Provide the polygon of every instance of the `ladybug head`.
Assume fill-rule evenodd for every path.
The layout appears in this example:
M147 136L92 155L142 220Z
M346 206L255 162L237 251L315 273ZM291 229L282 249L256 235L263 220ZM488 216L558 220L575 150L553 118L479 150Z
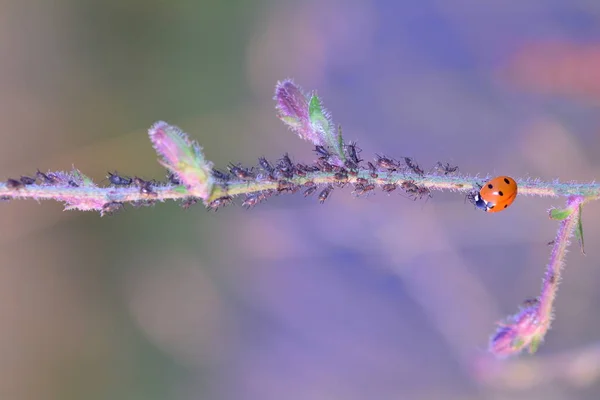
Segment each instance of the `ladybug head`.
M472 192L468 194L467 193L467 198L475 207L484 211L488 211L490 209L494 207L494 205L484 201L481 197L479 193L480 192Z

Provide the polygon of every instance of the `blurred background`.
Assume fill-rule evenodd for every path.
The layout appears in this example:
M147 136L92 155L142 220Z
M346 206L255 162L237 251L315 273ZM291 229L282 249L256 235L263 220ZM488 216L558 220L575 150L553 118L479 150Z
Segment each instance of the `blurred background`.
M573 246L558 296L555 322L538 354L498 363L485 352L496 322L515 311L524 298L537 296L557 224L547 218L547 208L563 204L563 200L520 197L508 211L493 215L474 211L461 194L437 193L428 201L411 201L397 193L356 198L347 190L336 190L324 206L299 194L276 197L250 211L235 205L211 214L199 206L185 212L172 202L101 218L95 213L63 212L61 203L18 201L0 204L0 399L170 399L293 399L597 399L600 395L599 271L600 209L593 203L584 212L588 253L585 257ZM290 77L307 90L317 89L348 140L357 140L367 161L376 153L413 157L427 170L440 161L458 165L461 173L585 181L599 177L600 123L600 3L591 1L532 0L527 2L414 0L204 1L79 0L35 1L4 0L0 10L0 179L47 170L78 168L101 183L108 170L162 180L165 176L145 132L159 118L179 126L202 144L208 157L221 169L231 161L254 164L260 155L275 159L288 151L297 163L315 160L311 147L285 128L276 118L272 98L276 81Z

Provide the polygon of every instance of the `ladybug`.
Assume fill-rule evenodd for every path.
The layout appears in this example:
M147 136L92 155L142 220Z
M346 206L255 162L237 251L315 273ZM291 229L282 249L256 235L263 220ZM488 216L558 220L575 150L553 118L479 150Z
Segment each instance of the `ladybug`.
M517 195L517 183L513 178L506 176L500 176L492 179L483 185L478 192L473 193L468 197L476 207L488 212L498 212L504 210L513 203Z

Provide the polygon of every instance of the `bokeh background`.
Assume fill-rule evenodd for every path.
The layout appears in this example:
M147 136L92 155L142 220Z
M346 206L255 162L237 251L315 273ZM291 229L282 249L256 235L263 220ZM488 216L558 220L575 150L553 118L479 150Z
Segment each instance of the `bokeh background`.
M413 202L398 194L354 198L349 189L336 191L324 205L298 195L276 197L250 211L237 206L211 213L199 206L185 212L172 202L101 218L95 213L63 212L61 203L16 201L0 205L0 399L170 399L305 399L596 399L600 397L599 239L600 209L593 203L584 212L588 256L572 248L559 293L555 322L538 354L500 362L488 358L485 348L498 320L515 311L523 299L537 295L557 224L547 218L547 209L563 200L520 197L508 211L493 216L474 211L460 194L436 193L430 201ZM275 159L288 151L298 163L315 159L310 146L290 132L276 119L272 97L276 80L292 77L306 89L317 89L349 140L357 140L367 160L377 153L413 157L427 170L438 161L459 165L461 173L589 181L600 176L600 3L592 1L358 0L286 0L224 1L80 0L34 1L6 0L0 3L0 179L41 170L65 170L74 165L101 183L109 169L161 180L165 175L146 136L146 129L159 118L178 125L201 143L207 156L221 169L230 161L252 164L262 155Z

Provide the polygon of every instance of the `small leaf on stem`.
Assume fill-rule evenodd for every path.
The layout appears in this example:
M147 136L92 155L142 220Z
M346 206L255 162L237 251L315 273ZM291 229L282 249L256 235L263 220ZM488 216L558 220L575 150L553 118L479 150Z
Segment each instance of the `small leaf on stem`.
M582 222L582 209L583 205L581 203L578 208L578 218L577 225L575 229L575 235L579 243L582 254L586 255L584 248L584 240Z
M310 123L314 130L317 131L322 142L325 143L326 147L332 149L336 159L340 161L342 166L345 160L345 156L343 140L341 128L336 129L328 112L323 107L320 98L314 93L311 98L309 107Z
M316 145L322 144L316 132L313 131L310 126L309 115L308 99L303 93L300 87L290 80L285 80L282 82L277 82L275 93L276 107L278 116L289 128L293 130L303 139L310 141Z
M549 210L549 217L554 220L561 221L567 218L572 214L574 210L572 208L568 208L562 209L553 208Z
M540 336L537 336L533 337L529 345L529 352L530 354L534 354L538 349L542 341L542 339Z
M211 173L213 164L206 160L199 145L195 142L190 140L187 135L178 128L160 120L154 124L149 130L149 135L155 149L160 156L159 162L176 176L187 188L190 195L208 200L212 192L214 182Z
M87 176L84 174L78 169L74 167L73 168L71 172L71 173L73 177L77 182L81 183L82 186L95 186L92 179Z
M290 80L285 80L277 84L275 92L276 108L280 119L301 138L310 141L316 146L321 146L332 151L331 161L337 165L342 166L345 158L343 139L341 135L341 129L337 130L334 125L328 112L323 108L322 103L318 96L314 93L309 97L304 94L299 86Z

